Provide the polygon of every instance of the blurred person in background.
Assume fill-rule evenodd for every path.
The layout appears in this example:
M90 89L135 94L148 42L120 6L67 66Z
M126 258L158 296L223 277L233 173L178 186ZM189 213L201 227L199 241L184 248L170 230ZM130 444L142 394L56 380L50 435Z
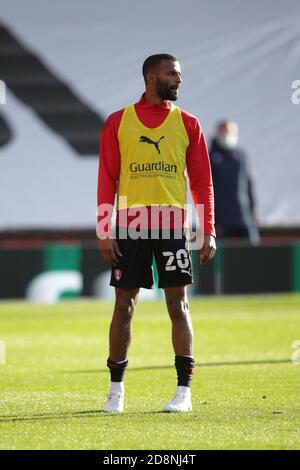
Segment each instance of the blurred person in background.
M228 120L223 120L217 125L209 153L210 157L215 197L215 207L216 227L217 237L222 238L240 238L247 239L251 244L255 245L259 244L260 239L256 221L255 210L255 203L252 179L248 167L246 153L238 146L239 136L239 131L238 126L234 121Z

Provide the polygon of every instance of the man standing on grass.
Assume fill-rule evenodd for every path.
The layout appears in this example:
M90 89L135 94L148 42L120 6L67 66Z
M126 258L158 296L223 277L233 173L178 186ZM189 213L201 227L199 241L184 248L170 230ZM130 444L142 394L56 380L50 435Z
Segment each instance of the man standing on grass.
M124 407L124 374L128 363L127 356L131 338L131 326L140 288L153 288L152 260L154 255L159 276L159 287L164 289L167 308L172 324L172 337L178 381L176 395L163 409L167 412L186 412L192 409L190 384L194 369L193 346L193 330L189 309L186 286L192 282L192 265L186 235L186 169L188 174L191 192L195 205L202 204L204 208L204 220L199 224L204 226L204 241L200 254L200 264L204 263L213 258L216 250L214 220L214 200L210 164L205 139L198 119L170 103L177 100L179 87L182 81L180 65L176 58L168 54L157 54L147 58L142 66L146 89L140 101L110 115L105 124L101 135L98 186L98 222L97 231L101 256L112 265L111 280L110 284L115 287L115 306L109 334L109 356L107 363L111 377L111 385L103 411L122 412ZM115 194L117 198L116 238L111 234L109 213L111 217Z

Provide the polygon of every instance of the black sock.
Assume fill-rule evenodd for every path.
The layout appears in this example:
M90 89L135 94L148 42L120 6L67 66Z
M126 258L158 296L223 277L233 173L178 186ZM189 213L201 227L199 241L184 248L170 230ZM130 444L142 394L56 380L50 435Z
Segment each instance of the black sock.
M125 370L128 364L128 360L124 361L120 363L113 361L109 358L107 360L107 367L109 368L111 377L111 382L122 382L124 376Z
M193 358L192 357L184 356L175 356L175 365L177 372L177 376L178 380L177 385L179 386L183 386L190 387L191 380L194 372L194 365L195 363Z

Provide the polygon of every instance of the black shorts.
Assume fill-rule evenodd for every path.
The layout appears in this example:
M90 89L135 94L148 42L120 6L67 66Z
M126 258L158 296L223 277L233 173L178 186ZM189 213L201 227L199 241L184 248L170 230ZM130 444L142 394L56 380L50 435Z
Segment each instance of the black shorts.
M147 231L148 238L142 238L132 239L124 234L127 229L117 229L116 239L122 255L118 257L119 261L112 268L110 285L116 287L131 289L132 288L153 288L154 284L152 264L154 255L159 277L159 282L158 286L161 288L188 285L192 283L192 264L185 229L170 230L169 237L165 238L167 232L160 230L156 230L154 239L151 230ZM180 231L180 238L177 237Z

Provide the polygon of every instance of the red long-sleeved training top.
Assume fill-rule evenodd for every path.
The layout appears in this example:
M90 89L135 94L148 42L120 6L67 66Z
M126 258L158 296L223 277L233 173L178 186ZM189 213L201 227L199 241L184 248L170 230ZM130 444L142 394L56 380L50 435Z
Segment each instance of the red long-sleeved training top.
M199 122L197 118L181 109L181 113L183 120L189 139L189 144L186 153L186 164L192 197L195 204L204 204L204 234L215 236L214 217L214 200L213 187L210 164L207 147L204 135ZM113 207L120 171L120 165L121 161L118 138L118 131L124 109L122 109L111 114L106 121L101 133L100 144L99 172L98 177L98 207L102 204L111 204ZM135 103L135 109L139 119L146 126L150 128L158 127L167 117L170 107L169 101L156 105L146 101L143 94L139 102ZM100 218L98 215L98 223Z

